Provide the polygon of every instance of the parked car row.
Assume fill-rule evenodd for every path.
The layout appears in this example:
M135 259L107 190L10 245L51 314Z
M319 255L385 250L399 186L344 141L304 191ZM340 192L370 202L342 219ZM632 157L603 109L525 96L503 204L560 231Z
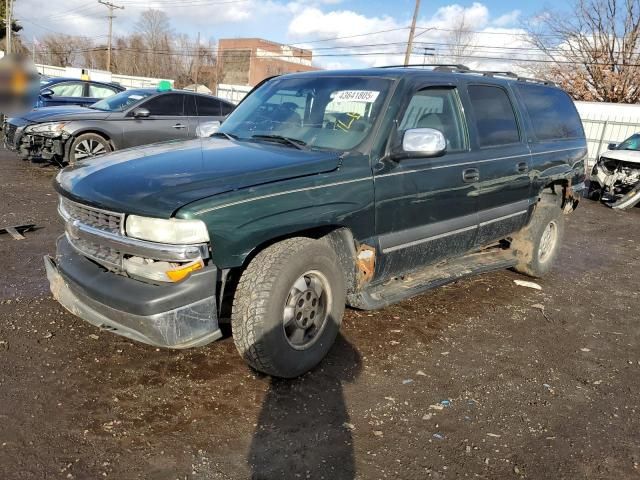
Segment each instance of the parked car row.
M127 89L86 106L70 105L72 97L50 96L59 100L61 105L35 109L20 116L6 119L3 129L6 148L18 152L23 158L32 160L41 159L70 164L119 149L170 140L184 140L210 134L235 107L230 102L208 95L179 90L149 89ZM98 87L88 82L80 82L85 92L96 92ZM69 94L72 88L69 82L58 82L51 88L52 92L61 85L67 85Z

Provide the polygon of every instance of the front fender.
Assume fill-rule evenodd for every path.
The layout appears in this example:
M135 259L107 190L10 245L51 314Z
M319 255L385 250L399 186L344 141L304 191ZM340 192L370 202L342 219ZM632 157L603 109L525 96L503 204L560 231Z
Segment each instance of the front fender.
M202 219L207 225L210 235L213 261L219 268L231 268L243 265L248 256L257 248L275 239L285 238L310 229L339 226L348 228L356 239L369 238L374 230L374 208L373 181L367 161L367 169L342 168L338 171L244 189L195 202L177 211L176 217Z

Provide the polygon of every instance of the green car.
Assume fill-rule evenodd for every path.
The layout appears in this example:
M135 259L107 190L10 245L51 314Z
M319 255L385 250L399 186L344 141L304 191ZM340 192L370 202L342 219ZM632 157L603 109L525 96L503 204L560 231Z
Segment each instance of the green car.
M508 74L472 71L460 66L432 68L387 68L299 73L270 79L248 96L210 138L171 142L123 150L61 170L54 184L60 196L59 211L66 224L54 257L44 257L53 296L72 313L101 328L152 345L171 348L199 347L222 337L220 324L230 321L234 341L241 355L253 368L274 376L293 378L313 368L324 358L336 338L346 305L360 309L377 309L465 276L508 267L531 276L545 275L555 261L564 232L564 216L575 208L585 178L584 169L587 147L580 120L570 96L551 84Z

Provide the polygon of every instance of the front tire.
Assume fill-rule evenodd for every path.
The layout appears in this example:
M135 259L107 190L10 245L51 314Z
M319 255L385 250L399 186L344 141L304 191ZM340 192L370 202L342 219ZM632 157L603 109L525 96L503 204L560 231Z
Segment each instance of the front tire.
M537 278L542 277L550 271L556 259L564 237L565 225L565 216L560 206L560 199L558 195L545 193L536 207L531 220L528 225L515 235L512 240L511 246L518 261L515 270L526 275Z
M241 276L234 298L232 313L232 329L235 345L246 362L254 369L273 376L287 378L297 377L315 367L327 354L334 342L340 327L345 305L345 279L334 251L324 241L298 237L285 240L267 248L254 257Z
M93 133L87 133L78 136L74 139L69 148L68 161L70 165L101 155L111 152L113 149L108 140L100 135Z

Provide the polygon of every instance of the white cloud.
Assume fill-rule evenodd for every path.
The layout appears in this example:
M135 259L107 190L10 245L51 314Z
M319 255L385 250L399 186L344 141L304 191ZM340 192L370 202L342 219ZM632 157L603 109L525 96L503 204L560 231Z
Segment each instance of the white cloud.
M315 36L348 36L380 30L397 28L397 22L391 17L367 17L353 11L347 10L331 11L327 13L322 12L319 8L313 7L309 7L304 9L296 15L289 25L288 32L292 37Z
M503 15L493 20L492 25L499 27L506 27L515 24L519 18L521 14L521 10L513 10L513 11Z
M457 4L447 6L439 8L431 19L424 22L424 27L450 28L458 24L463 20L465 25L473 26L474 30L478 30L486 26L489 21L489 12L487 7L480 3L476 2L467 8Z

